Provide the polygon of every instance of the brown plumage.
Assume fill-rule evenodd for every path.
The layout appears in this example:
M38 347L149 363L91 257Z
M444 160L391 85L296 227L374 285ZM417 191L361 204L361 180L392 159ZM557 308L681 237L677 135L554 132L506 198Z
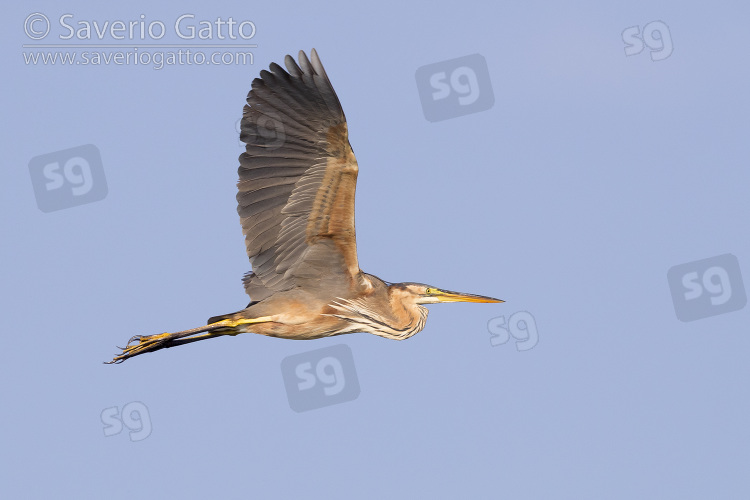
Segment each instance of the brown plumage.
M310 59L300 50L298 66L290 55L285 58L286 71L274 63L252 82L241 124L241 139L247 146L240 159L237 201L241 224L252 269L242 280L253 302L238 312L210 318L206 326L180 332L134 337L112 362L119 362L136 355L203 339L249 332L291 339L311 339L360 331L400 340L412 336L424 327L428 310L420 304L443 302L503 302L489 297L452 292L417 283L390 284L360 270L357 258L354 216L354 204L358 165L348 139L347 123L342 108L314 48Z

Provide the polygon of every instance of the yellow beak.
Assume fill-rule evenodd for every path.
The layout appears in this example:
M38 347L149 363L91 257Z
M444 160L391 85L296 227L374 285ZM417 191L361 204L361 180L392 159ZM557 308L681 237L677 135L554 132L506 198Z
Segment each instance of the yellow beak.
M505 302L502 300L479 295L454 292L445 290L434 289L433 295L437 298L439 302L462 302L485 303L500 303Z

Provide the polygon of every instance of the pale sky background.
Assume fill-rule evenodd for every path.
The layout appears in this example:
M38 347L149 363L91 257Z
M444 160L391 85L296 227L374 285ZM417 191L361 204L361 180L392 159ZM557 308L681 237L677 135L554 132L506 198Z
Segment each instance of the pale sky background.
M750 406L747 398L750 307L685 323L677 319L666 272L674 266L732 253L750 282L749 191L750 126L749 7L741 2L571 2L554 6L538 2L242 2L132 2L112 6L90 1L7 4L2 26L4 181L0 185L2 248L0 295L3 315L0 498L327 498L690 499L750 497ZM351 142L360 166L356 216L360 265L388 281L414 281L506 299L507 303L433 305L425 330L404 343L358 334L306 342L247 335L202 342L138 357L118 366L103 365L130 336L187 329L247 304L239 278L249 269L234 200L239 148L235 129L251 80L270 63L315 46L347 115ZM215 66L36 66L23 63L24 19L38 11L54 22L50 40L60 44L58 18L68 12L77 21L162 20L170 31L176 18L188 12L198 21L232 18L256 23L254 64ZM361 391L355 400L300 413L290 410L280 366L285 357L341 343L351 348ZM414 73L422 66L477 53L487 61L495 102L489 110L433 123L424 118ZM100 149L108 191L103 200L45 214L37 207L28 166L33 157L88 144ZM513 342L492 347L487 322L522 311L534 315L539 344L520 352ZM622 31L655 21L668 25L672 55L652 62L649 49L626 57ZM127 431L105 437L102 411L140 401L152 433L132 442ZM182 42L170 35L159 43Z

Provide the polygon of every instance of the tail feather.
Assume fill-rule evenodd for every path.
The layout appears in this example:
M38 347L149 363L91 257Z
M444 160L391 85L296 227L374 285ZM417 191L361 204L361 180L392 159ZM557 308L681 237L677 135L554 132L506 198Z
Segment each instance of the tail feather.
M231 318L238 313L243 311L238 311L232 313L211 317L207 320L207 324L210 324L221 321L225 319L229 319ZM259 302L260 301L251 301L245 309Z
M218 322L231 317L237 313L229 313L231 314L227 314L211 317L207 320L207 324L211 325L210 324Z

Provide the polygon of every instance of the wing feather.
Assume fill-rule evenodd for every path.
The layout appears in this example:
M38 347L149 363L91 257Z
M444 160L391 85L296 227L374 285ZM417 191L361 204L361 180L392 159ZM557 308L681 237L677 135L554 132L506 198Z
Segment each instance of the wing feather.
M360 273L357 259L354 220L354 199L358 166L349 142L345 116L316 51L312 49L311 60L300 50L298 63L290 56L285 57L286 71L274 62L252 82L241 124L241 140L246 143L246 151L240 157L237 201L247 252L254 269L242 279L253 300L261 300L276 292L299 286L315 286L323 280L351 287Z

